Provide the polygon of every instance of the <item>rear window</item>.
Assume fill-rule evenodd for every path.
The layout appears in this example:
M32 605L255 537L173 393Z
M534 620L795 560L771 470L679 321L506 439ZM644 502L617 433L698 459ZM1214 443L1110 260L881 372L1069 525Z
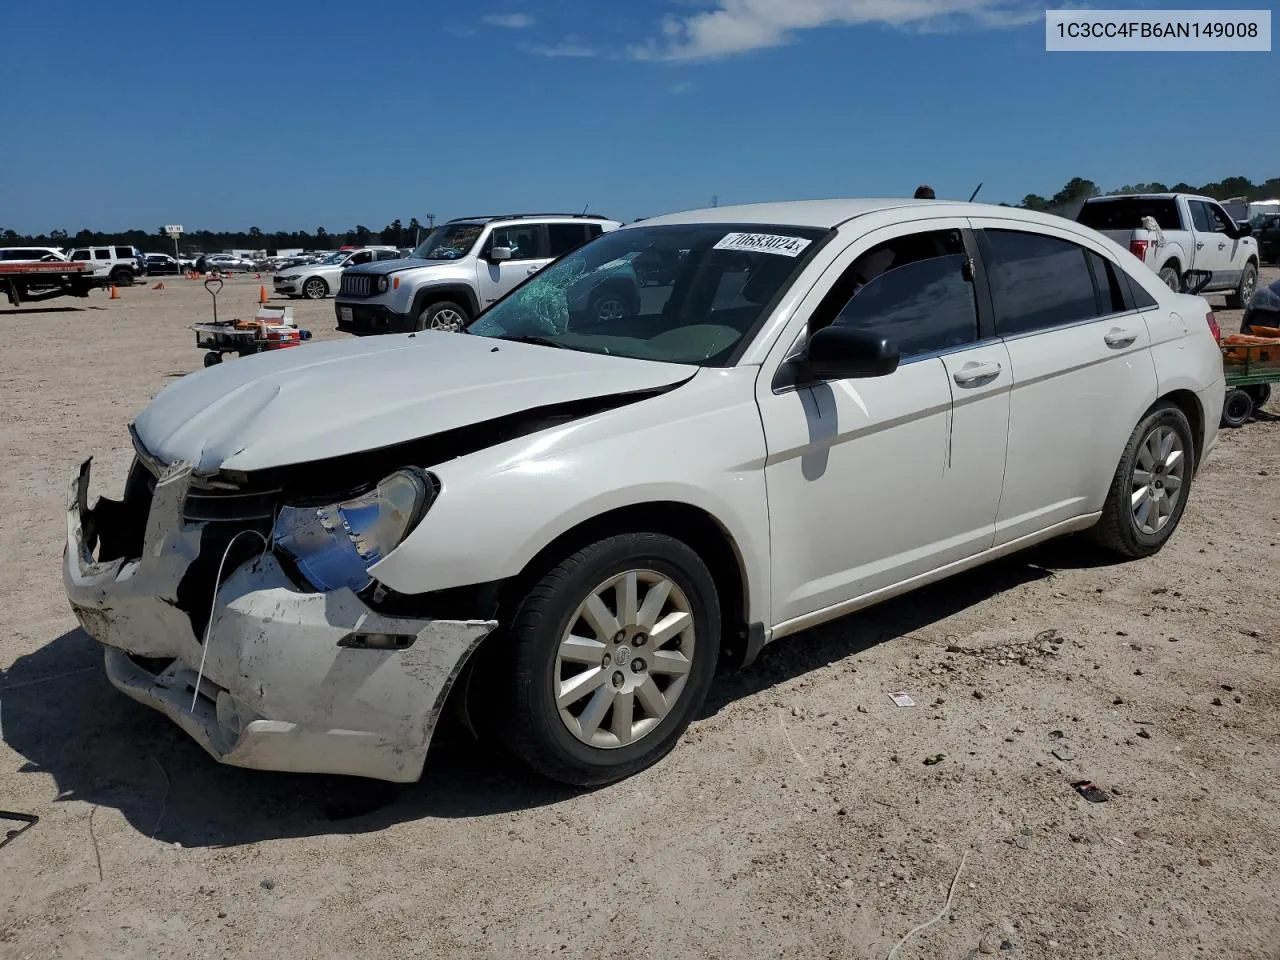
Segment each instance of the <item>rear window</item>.
M1152 216L1162 230L1182 230L1175 199L1169 198L1115 198L1091 200L1085 203L1078 217L1078 222L1095 230L1131 230L1140 228L1144 217Z

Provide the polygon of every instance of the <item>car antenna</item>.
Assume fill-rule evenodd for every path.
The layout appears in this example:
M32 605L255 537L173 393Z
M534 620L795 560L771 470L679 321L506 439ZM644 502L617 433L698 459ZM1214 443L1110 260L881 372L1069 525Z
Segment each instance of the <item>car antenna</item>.
M971 195L968 202L973 202L974 199L983 186L983 182L980 182Z
M582 213L580 216L585 216L589 207L589 201L586 205L585 203Z

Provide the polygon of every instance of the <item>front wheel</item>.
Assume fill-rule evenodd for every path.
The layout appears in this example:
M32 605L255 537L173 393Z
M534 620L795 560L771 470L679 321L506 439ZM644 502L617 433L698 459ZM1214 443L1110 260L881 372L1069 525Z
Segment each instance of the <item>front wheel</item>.
M313 300L322 299L328 295L328 288L326 282L322 279L318 277L313 277L306 280L303 286L303 295L306 299Z
M1256 288L1258 277L1258 270L1251 261L1245 265L1236 291L1226 296L1226 306L1231 309L1240 309L1248 306Z
M114 272L110 275L111 282L117 286L131 286L134 282L134 276L132 272L126 269L122 269Z
M1101 518L1092 531L1094 539L1103 547L1122 556L1136 558L1149 556L1159 551L1172 535L1180 520L1190 491L1195 467L1192 434L1186 415L1174 404L1165 402L1154 406L1135 428L1115 472Z
M467 321L467 315L465 309L453 302L443 301L430 304L421 310L417 318L415 329L419 331L426 330L435 330L447 332L461 332Z
M494 657L492 669L505 672L503 702L508 703L499 733L510 751L535 770L551 779L577 786L598 786L621 779L653 765L670 751L703 704L717 664L721 626L719 600L712 576L696 552L684 543L661 533L633 533L606 538L574 553L543 576L524 599L512 623L507 655Z

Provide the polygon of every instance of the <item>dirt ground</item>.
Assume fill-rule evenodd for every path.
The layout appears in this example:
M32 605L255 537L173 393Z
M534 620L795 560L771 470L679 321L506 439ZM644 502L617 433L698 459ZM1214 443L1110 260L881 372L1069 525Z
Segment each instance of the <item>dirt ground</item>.
M1181 529L1163 553L1148 561L1107 566L1069 542L1040 549L775 645L748 671L720 677L705 713L657 768L601 791L577 793L529 778L502 757L459 742L435 750L421 783L404 789L338 778L274 775L220 767L166 719L116 693L103 677L98 649L76 626L60 584L64 495L73 464L94 453L96 491L119 494L130 454L126 425L161 386L201 365L189 323L209 316L209 298L196 282L169 278L162 292L143 287L0 313L0 809L38 814L39 823L0 849L0 958L271 957L515 957L884 958L911 929L937 916L955 887L949 915L907 941L896 960L970 957L1280 958L1280 551L1280 406L1224 438L1198 478ZM253 311L263 278L233 281L221 294L222 317ZM318 338L334 338L332 301L294 306ZM1086 803L1070 786L1087 777L1112 795L1109 803ZM895 707L893 691L909 691L917 706ZM1238 327L1239 313L1218 309L1224 328Z

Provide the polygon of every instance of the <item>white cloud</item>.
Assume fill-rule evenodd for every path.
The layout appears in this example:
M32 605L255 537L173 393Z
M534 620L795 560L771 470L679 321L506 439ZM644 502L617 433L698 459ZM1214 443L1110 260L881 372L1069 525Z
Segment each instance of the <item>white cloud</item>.
M497 14L484 16L481 21L487 25L510 29L522 29L530 27L535 21L533 16L523 13L511 13L509 14Z
M661 24L662 39L652 38L629 49L631 58L645 60L688 60L720 58L789 43L797 31L834 26L878 25L927 30L947 29L950 24L967 23L977 28L994 29L1028 24L1044 18L1044 6L1040 0L715 0L714 8L690 14L668 15Z
M555 44L541 44L527 43L519 45L524 51L540 56L554 58L592 58L602 56L602 52L597 48L582 44L572 40L566 40Z

